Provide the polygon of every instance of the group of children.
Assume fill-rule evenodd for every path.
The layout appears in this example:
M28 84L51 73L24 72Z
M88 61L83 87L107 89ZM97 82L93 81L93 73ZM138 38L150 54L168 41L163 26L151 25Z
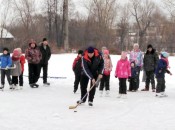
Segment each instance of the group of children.
M0 57L0 62L1 78L1 84L0 89L2 90L4 89L5 81L5 75L7 78L7 80L9 84L11 90L12 89L22 89L23 85L23 76L25 60L25 56L21 54L23 53L22 52L21 48L18 48L14 49L12 56L11 58L9 51L9 49L8 48L5 48L3 49L3 53ZM11 77L12 74L12 79ZM19 86L18 84L19 81Z
M118 61L116 67L115 73L115 77L119 79L119 94L118 98L126 98L127 91L136 92L138 90L137 85L137 78L139 75L139 71L137 66L136 65L135 61L129 61L128 57L127 56L128 53L124 51L121 53L121 57ZM169 54L166 52L161 52L160 57L160 58L158 61L157 66L155 70L156 80L157 78L156 96L159 97L164 97L168 96L164 93L165 91L165 74L166 72L172 75L170 71L168 69L169 64L168 59ZM104 87L106 91L106 96L109 96L110 86L110 76L112 69L112 62L109 54L109 50L106 50L108 49L104 47L103 46L101 55L102 55L104 62L104 66L103 77L101 80L99 89L100 91L100 96L102 96L103 92ZM77 58L74 60L73 65L73 70L75 74L74 91L75 94L78 88L78 85L81 79L81 70L82 72L81 63L81 58L83 54L83 51L79 49ZM129 89L127 90L127 80L129 83Z

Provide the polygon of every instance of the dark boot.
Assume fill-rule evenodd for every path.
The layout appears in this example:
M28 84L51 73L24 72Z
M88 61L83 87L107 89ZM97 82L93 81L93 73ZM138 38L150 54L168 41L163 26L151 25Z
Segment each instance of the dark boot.
M146 86L145 88L140 91L149 91L149 87Z

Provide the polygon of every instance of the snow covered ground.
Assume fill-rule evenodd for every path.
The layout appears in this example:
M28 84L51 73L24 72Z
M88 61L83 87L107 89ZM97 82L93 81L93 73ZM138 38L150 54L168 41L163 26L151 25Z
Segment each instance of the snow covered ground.
M155 93L151 92L142 92L140 91L136 93L128 92L127 99L117 99L118 91L118 79L114 79L114 73L116 64L120 56L112 55L112 59L114 67L111 76L111 86L110 97L99 97L99 93L98 89L94 100L94 106L90 108L87 104L78 107L76 112L67 108L72 105L76 105L76 101L80 98L80 91L76 94L73 93L73 89L74 75L72 71L72 65L73 59L77 56L74 54L63 54L59 55L53 55L49 64L49 76L59 76L68 77L65 79L48 79L51 84L50 88L42 85L42 79L39 80L40 87L37 89L31 89L28 84L28 78L24 76L25 84L23 90L10 91L6 81L5 91L0 93L0 130L175 130L175 72L174 57L169 57L170 61L171 71L174 75L172 76L166 75L166 92L169 96L166 98L156 98ZM140 83L140 89L144 88L144 83ZM27 63L25 69L25 75L27 75Z

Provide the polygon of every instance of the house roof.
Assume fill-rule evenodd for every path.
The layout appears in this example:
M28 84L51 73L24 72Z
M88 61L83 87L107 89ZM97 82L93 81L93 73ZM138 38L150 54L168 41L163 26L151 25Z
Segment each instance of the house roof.
M6 39L10 38L14 38L14 36L9 32L5 29L0 27L0 40L2 38Z

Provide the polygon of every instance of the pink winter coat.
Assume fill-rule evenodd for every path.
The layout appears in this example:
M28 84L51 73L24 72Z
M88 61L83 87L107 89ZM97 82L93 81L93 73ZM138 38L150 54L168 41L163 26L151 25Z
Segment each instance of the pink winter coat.
M115 77L122 78L129 78L131 76L131 72L130 63L128 60L128 59L123 60L125 59L120 59L117 63L117 64L115 72Z

